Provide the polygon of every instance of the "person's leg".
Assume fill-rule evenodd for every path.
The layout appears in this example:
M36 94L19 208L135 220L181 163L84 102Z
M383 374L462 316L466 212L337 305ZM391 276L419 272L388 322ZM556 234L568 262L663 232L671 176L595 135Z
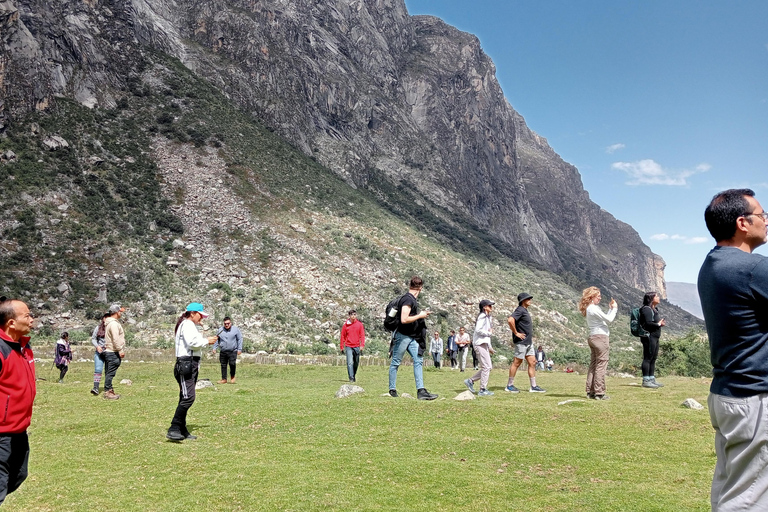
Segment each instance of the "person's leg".
M399 333L395 333L394 338L391 363L389 369L389 390L395 390L396 388L397 372L403 356L405 353L411 340L412 339Z
M188 435L186 420L188 411L194 403L196 396L195 384L197 379L198 369L197 365L193 365L192 373L188 375L183 375L179 370L180 366L177 361L174 371L174 375L179 385L180 391L178 404L168 432L178 432L185 436Z
M7 495L15 491L27 478L28 468L29 446L27 432L15 434L4 434L0 435L0 505L3 503Z
M353 381L355 379L354 358L354 352L352 347L345 346L346 366L347 364L348 377L349 381Z
M589 396L594 396L595 393L594 388L594 382L595 372L597 365L597 348L595 345L594 335L590 335L588 338L588 345L590 349L590 362L587 375L586 382L586 394Z
M466 364L468 352L468 347L464 346L460 348L460 371L464 371L466 367Z
M490 353L487 345L483 344L476 347L476 348L480 361L480 386L481 390L486 390L488 384L492 363Z
M522 363L523 359L515 357L512 363L509 368L508 377L508 384L509 386L513 385L514 379L516 375L517 371L519 367Z
M356 379L356 374L358 370L360 362L361 348L359 347L354 347L353 350L353 379Z
M234 382L236 374L237 354L237 350L230 351L228 363L229 363L230 381Z
M596 349L596 360L593 391L596 396L601 396L605 395L606 391L605 377L609 359L609 338L605 335L596 335L594 342Z
M68 370L68 365L61 365L60 370L60 376L59 380L60 382L63 381L64 377L66 374Z
M473 367L476 369L478 369L478 360L474 345L470 345L471 351L472 351Z
M98 394L99 392L100 383L104 367L104 353L94 352L94 374L93 381L94 383L93 388L94 394Z
M104 387L105 391L113 390L112 382L121 363L121 359L118 353L114 352L105 352L105 364L106 368L105 385Z
M416 387L417 390L424 388L423 373L423 359L418 353L419 347L418 342L412 338L407 338L409 342L406 348L413 360L413 370Z
M642 367L641 365L643 379L646 380L650 377L650 362L652 356L650 350L650 341L648 337L641 337L640 339L643 346L643 356Z
M219 354L219 358L221 374L221 382L223 383L227 381L227 367L229 360L229 355L227 351L220 350Z
M653 335L649 337L649 364L648 373L649 377L654 378L655 374L655 366L658 355L659 349L659 344L660 336Z

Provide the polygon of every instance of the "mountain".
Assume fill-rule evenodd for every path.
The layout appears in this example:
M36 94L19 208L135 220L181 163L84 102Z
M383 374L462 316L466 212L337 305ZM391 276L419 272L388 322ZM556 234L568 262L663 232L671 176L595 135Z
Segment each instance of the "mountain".
M691 283L673 282L667 282L668 301L693 315L698 318L703 320L703 314L696 284Z
M23 293L47 311L49 325L59 325L67 306L96 316L100 301L120 298L142 304L131 312L142 331L193 294L209 296L224 308L239 308L254 329L274 337L290 331L300 340L323 337L347 300L374 306L401 288L403 276L416 271L451 289L440 298L446 323L472 317L470 305L480 294L511 298L521 289L542 291L550 318L567 317L580 287L596 283L624 304L631 304L643 290L657 289L664 297L663 260L644 245L635 231L590 201L576 169L560 159L544 138L530 131L505 98L477 38L430 16L409 16L402 0L238 1L103 0L71 1L0 0L0 146L2 179L15 200L0 225L4 235L1 270L8 292ZM691 316L671 307L680 330L697 323ZM565 340L570 334L555 322L551 331ZM250 304L270 306L274 319Z

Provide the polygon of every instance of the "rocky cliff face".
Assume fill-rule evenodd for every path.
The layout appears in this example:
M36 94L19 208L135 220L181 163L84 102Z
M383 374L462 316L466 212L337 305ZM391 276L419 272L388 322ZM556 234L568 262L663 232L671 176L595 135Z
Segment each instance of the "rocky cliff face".
M429 16L409 16L402 0L229 0L225 1L119 0L4 0L0 2L0 130L29 111L43 111L61 96L91 107L114 107L140 74L138 56L150 49L171 54L234 101L356 187L379 189L382 196L397 201L383 184L399 185L418 194L423 207L446 223L471 222L501 243L514 256L583 281L619 282L626 287L664 291L663 261L643 244L636 232L590 201L576 169L560 159L543 138L531 132L505 99L495 77L495 69L476 38Z

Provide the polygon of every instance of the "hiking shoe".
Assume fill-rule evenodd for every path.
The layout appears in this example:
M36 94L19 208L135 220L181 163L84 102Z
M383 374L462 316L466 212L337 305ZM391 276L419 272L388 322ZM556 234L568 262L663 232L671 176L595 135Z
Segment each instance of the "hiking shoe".
M437 394L432 394L427 391L426 388L421 388L417 390L417 399L422 400L434 400L439 397L438 396Z
M608 400L611 398L607 395L594 395L594 399L599 400Z
M481 389L478 394L478 396L491 396L495 394L493 392L486 389Z
M519 393L519 389L517 388L513 385L507 385L509 386L505 387L505 391L512 393Z
M94 387L90 391L90 393L94 395L94 396L98 396L100 392L99 389Z
M227 380L226 379L222 379L217 382L219 384L226 384L227 382Z
M657 381L656 380L654 376L651 380L655 384L659 387L664 387L664 384L661 383Z
M654 381L650 380L646 380L644 379L642 383L642 387L647 388L656 389L660 387L660 386L655 383Z
M597 396L593 393L587 393L587 398L590 399L595 399L596 397Z
M470 379L466 379L465 378L464 383L470 392L474 393L472 394L476 393L475 389L474 388L474 384L472 380Z
M120 398L120 395L116 394L113 390L109 390L105 392L103 396L105 399L116 400Z
M537 385L530 388L529 392L541 393L545 393L547 391Z
M231 377L230 382L231 384L235 384L236 382L236 377Z
M181 441L185 439L185 437L181 432L177 430L172 430L174 431L169 430L166 435L167 439L174 441Z
M390 389L389 391L389 395L392 397L398 397L398 394L396 390L394 389Z
M191 433L187 433L184 435L184 439L189 440L193 440L197 439L197 436L191 434Z

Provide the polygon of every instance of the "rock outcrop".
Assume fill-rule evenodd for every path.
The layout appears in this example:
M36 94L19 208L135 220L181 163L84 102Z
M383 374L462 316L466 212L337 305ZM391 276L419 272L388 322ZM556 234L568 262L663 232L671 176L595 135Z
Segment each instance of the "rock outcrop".
M402 0L261 0L224 0L205 2L158 0L2 0L0 12L0 129L28 112L44 110L61 96L91 108L114 107L126 91L138 89L142 53L157 51L171 54L238 104L346 180L351 186L370 188L391 201L398 185L414 194L426 209L446 224L470 222L496 240L506 253L556 272L573 274L578 282L620 283L624 287L664 291L663 260L648 249L634 230L591 202L576 169L562 160L507 102L495 77L495 67L475 36L462 32L431 16L409 16Z

